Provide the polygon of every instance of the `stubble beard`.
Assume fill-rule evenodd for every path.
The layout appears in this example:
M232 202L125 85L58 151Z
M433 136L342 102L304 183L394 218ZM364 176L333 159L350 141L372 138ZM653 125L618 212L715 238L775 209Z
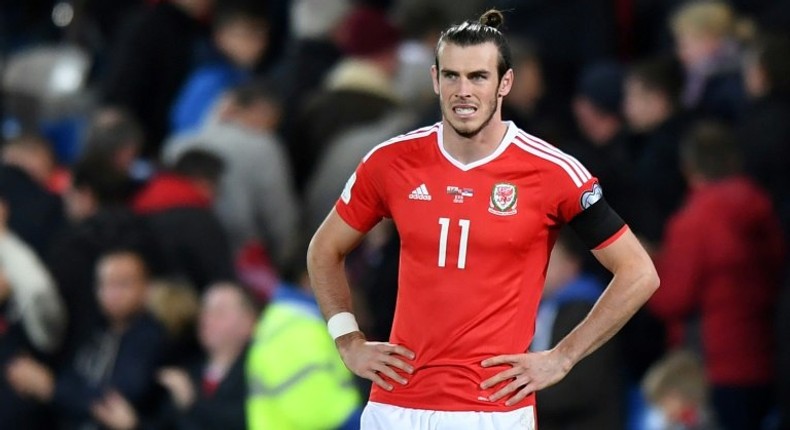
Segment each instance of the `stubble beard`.
M490 112L487 118L482 122L480 126L475 129L469 130L464 130L460 129L454 125L452 121L449 120L451 113L453 115L452 108L448 108L449 112L444 112L445 118L448 118L448 122L455 132L460 136L464 138L471 138L475 136L481 132L491 121L493 117L497 110L498 99L495 97L491 103L489 103L489 108Z

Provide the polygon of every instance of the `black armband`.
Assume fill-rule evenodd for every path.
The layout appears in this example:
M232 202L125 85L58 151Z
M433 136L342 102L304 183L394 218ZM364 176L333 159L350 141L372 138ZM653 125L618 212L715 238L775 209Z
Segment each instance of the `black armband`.
M626 224L622 219L611 207L603 197L595 203L575 216L568 224L589 249L594 249L598 247L617 233L621 231Z

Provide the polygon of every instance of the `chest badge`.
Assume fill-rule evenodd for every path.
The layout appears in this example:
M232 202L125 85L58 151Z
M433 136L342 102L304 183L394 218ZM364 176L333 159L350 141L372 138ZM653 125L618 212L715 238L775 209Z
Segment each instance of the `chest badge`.
M501 216L507 216L517 214L517 203L518 193L517 188L515 185L508 183L498 183L493 186L490 199L488 211L493 214Z
M454 196L453 203L463 203L465 197L473 197L473 190L470 188L464 188L453 186L447 186L446 191L448 195Z

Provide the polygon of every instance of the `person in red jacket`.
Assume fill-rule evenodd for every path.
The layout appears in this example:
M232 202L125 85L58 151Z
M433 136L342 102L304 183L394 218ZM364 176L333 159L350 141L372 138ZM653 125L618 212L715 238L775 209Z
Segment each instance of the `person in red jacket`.
M201 293L210 283L234 280L234 273L230 248L226 234L213 210L215 192L224 168L224 161L211 153L198 149L186 151L170 168L152 179L133 199L132 208L135 213L144 217L158 238L165 272L169 275L186 279Z
M752 181L738 172L739 162L732 133L722 126L712 123L702 123L693 129L682 144L681 159L691 192L685 204L670 220L666 229L663 247L658 257L657 267L662 280L662 286L649 302L650 309L667 323L671 346L690 342L693 336L688 324L699 318L702 349L707 376L713 388L713 406L723 429L758 429L772 401L771 381L774 377L774 359L775 355L773 309L781 276L783 256L783 244L781 228L769 196Z

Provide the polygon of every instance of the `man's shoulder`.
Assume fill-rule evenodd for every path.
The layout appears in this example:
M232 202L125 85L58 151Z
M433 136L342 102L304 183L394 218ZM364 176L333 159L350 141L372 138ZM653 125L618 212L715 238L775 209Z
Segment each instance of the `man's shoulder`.
M433 125L420 128L411 131L391 138L377 145L366 154L363 158L363 163L388 163L401 156L411 153L416 150L427 149L431 142L436 142L439 129L439 123Z
M568 152L536 136L529 134L521 129L517 129L511 142L516 149L509 153L528 163L535 169L550 178L570 178L579 188L593 177L588 170L575 156Z

